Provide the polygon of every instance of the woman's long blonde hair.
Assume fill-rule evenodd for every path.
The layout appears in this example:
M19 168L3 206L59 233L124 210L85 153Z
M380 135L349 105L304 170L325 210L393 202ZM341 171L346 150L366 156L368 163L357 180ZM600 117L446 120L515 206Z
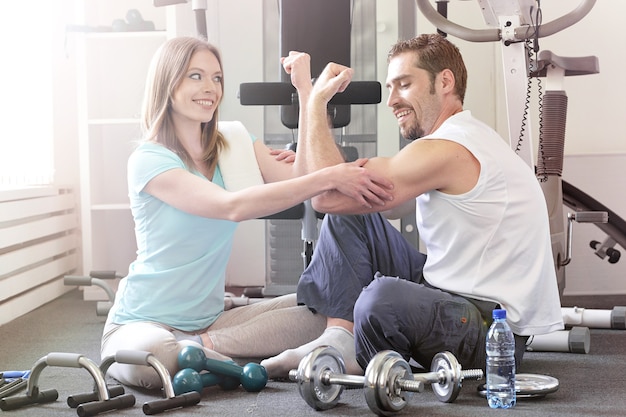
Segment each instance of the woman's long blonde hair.
M150 141L159 143L178 154L188 167L193 167L193 161L176 135L171 112L171 106L173 94L185 75L193 54L201 50L207 50L213 53L222 67L221 57L217 48L203 39L191 37L177 37L167 41L161 46L152 59L147 77L143 102L141 122L145 141ZM217 123L219 119L219 101L211 122L201 123L201 143L203 151L202 159L211 172L214 169L220 152L227 145L223 137L217 130ZM221 80L222 92L224 89L223 76Z

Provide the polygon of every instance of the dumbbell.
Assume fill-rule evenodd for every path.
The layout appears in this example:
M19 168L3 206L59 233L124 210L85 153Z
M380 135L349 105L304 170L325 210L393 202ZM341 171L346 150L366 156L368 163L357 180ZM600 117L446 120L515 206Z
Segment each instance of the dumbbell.
M365 398L370 409L378 415L389 415L404 408L412 392L421 392L425 383L432 383L436 395L440 401L453 402L460 389L462 380L471 378L482 379L482 370L462 371L453 355L447 352L436 355L432 364L433 371L429 373L413 374L409 364L395 351L381 351L371 360L366 369L365 376L345 375L345 365L338 351L330 346L323 346L315 349L302 359L297 370L290 371L290 379L298 382L299 391L303 399L315 410L325 410L335 406L345 386L360 387L365 388Z
M297 382L300 394L307 404L317 410L328 410L336 405L345 387L364 388L366 400L370 409L380 415L387 415L386 411L397 411L405 407L409 393L423 391L423 382L413 380L412 372L407 362L403 360L397 352L385 351L376 355L368 365L364 376L352 375L345 375L345 364L341 355L336 349L330 346L321 346L314 349L302 359L297 370L291 370L289 374L290 379Z
M232 362L207 358L203 350L194 346L185 346L178 355L178 362L179 368L191 368L198 372L202 370L206 370L218 375L226 377L233 377L237 379L246 391L253 392L257 392L263 389L267 383L268 377L266 369L261 365L254 363L248 363L242 367Z
M431 363L431 371L426 373L419 373L413 374L414 379L430 384L436 397L442 402L450 403L455 401L462 387L463 380L481 380L484 376L482 369L477 369L463 370L460 364L454 355L449 352L441 352L436 354Z
M239 380L233 377L227 377L208 372L206 373L200 373L191 368L184 368L176 373L172 380L172 384L175 394L178 395L194 391L201 394L203 389L212 386L219 386L225 390L235 390L240 384Z

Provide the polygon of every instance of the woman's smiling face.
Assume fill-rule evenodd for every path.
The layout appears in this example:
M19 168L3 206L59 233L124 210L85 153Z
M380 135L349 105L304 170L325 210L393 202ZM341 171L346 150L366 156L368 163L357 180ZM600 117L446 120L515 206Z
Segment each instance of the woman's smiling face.
M222 80L222 69L216 56L210 50L200 50L193 54L184 77L176 89L172 98L172 117L178 122L189 121L204 123L211 121L223 95Z

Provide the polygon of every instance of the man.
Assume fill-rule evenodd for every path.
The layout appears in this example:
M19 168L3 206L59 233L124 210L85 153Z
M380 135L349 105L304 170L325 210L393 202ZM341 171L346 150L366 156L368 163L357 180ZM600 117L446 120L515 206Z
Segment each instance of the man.
M459 49L442 36L433 33L395 44L389 52L387 86L389 93L387 104L396 116L402 137L413 141L392 157L371 158L364 167L387 176L394 184L393 199L382 210L395 209L415 200L418 229L428 255L420 254L401 235L380 213L380 205L367 209L333 191L314 198L313 205L319 211L335 214L325 216L311 265L304 271L298 286L298 301L327 318L327 329L317 340L262 362L272 376L281 376L297 366L300 359L318 345L333 345L342 353L349 373L361 374L375 353L388 348L428 368L436 352L452 351L464 368L485 368L485 339L494 307L506 308L508 321L516 336L516 360L519 368L527 336L563 329L563 323L551 248L547 211L542 191L531 169L508 146L496 132L463 109L467 75ZM301 118L305 140L298 144L297 157L305 158L308 172L342 162L327 124L326 105L333 95L344 90L352 78L352 69L331 62L313 85L306 80L307 54L292 53L282 63L300 93L309 96L306 117Z

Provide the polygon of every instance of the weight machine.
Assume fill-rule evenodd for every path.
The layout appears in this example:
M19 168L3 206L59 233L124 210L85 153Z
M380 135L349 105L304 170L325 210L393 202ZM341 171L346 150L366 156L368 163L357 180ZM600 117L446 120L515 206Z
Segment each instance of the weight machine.
M548 23L542 23L540 2L533 0L479 0L485 21L490 28L480 30L470 29L451 22L446 18L448 0L437 0L437 9L427 0L415 0L420 12L442 32L472 42L500 42L503 62L510 146L536 173L543 189L549 211L552 247L559 288L561 297L565 284L565 267L571 260L573 223L593 223L609 236L602 242L594 241L590 244L601 259L608 257L609 263L616 263L621 255L615 244L626 248L626 222L603 205L561 178L563 163L567 101L564 85L564 77L599 73L598 59L594 56L572 58L559 56L547 50L539 51L538 39L559 32L578 22L588 14L595 4L596 0L584 0L572 11ZM612 310L591 311L576 307L562 309L566 326L589 326L624 329L626 307L616 307ZM565 350L588 353L589 333L585 327L576 327L565 335L543 335L529 339L529 349L554 350ZM540 134L536 169L534 163L532 142L527 111L528 97L522 93L527 90L531 77L544 77L547 83L540 106L541 110ZM567 233L565 230L563 204L575 210L567 215Z
M353 50L373 49L372 45L366 46L364 16L375 16L367 5L375 5L372 0L361 1L357 4L352 0L318 0L314 2L298 0L280 0L266 8L268 14L277 13L278 25L278 42L274 42L271 35L267 36L270 40L265 42L264 49L270 53L278 50L281 56L286 56L293 50L309 52L311 59L311 74L314 79L321 73L328 62L336 62L346 65L363 67L367 58L352 53ZM271 221L266 222L267 250L266 284L262 291L263 295L278 295L295 291L299 277L310 262L318 235L318 222L323 216L312 208L309 200L302 204L301 226L298 231L291 220L286 222L282 219L295 219L280 213L267 217ZM348 162L363 156L372 156L363 145L363 139L367 140L366 131L375 132L375 117L371 117L375 109L355 105L378 104L381 100L381 87L379 82L354 80L343 93L338 94L329 102L328 110L329 123L337 134L337 144ZM279 64L278 57L269 60L276 63L275 70L280 76L280 82L250 82L240 84L239 97L241 105L258 105L278 107L278 114L274 113L275 109L266 108L266 138L288 137L287 148L295 150L297 145L293 131L298 128L299 110L297 92L291 84L290 77ZM296 246L298 237L302 242L302 264L293 266L293 260L297 259ZM359 71L361 76L368 77L367 71ZM275 119L280 119L282 127L276 126ZM266 77L271 79L272 73L266 70ZM281 134L285 127L290 130L285 134ZM265 28L266 32L272 32L272 28Z
M591 245L597 256L611 263L619 262L620 252L616 245L626 248L626 221L596 200L562 179L563 156L567 107L567 97L564 86L565 77L599 73L598 57L561 57L548 50L539 51L538 40L561 31L579 22L592 10L597 0L583 0L570 12L550 22L542 23L540 2L533 0L478 0L488 29L470 29L447 20L448 0L416 0L417 9L442 32L471 42L500 42L503 64L510 147L536 172L544 193L549 211L552 246L559 289L561 296L565 286L565 266L571 261L573 223L593 223L608 236L604 241L592 241ZM354 2L349 0L329 3L335 14L321 13L326 19L335 19L324 24L328 31L317 31L319 20L309 2L282 0L277 3L280 10L280 48L283 55L291 49L311 51L313 75L320 71L328 60L350 64L350 27ZM281 123L291 129L297 128L297 101L294 90L283 73L281 83L245 83L240 86L240 100L242 105L279 105ZM333 123L340 128L350 122L350 104L377 103L381 96L376 97L376 84L355 82L350 91L336 97ZM572 310L563 309L566 326L584 326L588 324L605 328L624 328L624 307L617 307L611 311L591 311L576 307ZM317 216L307 203L291 211L268 217L302 219L302 232L304 265L308 265L317 233ZM536 166L528 108L529 81L532 77L545 79L545 91L541 100L539 143ZM195 14L198 34L206 36L206 0L190 0ZM154 0L155 7L188 2L188 0ZM565 217L564 205L575 211ZM332 26L332 36L326 36ZM366 93L371 88L374 94Z

